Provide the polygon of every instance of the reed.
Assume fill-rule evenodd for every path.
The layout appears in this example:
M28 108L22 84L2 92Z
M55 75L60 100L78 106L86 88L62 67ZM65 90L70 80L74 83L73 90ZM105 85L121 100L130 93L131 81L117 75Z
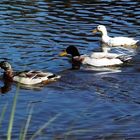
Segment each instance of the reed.
M42 126L34 133L30 139L30 140L34 140L36 136L37 137L40 133L41 134L42 131L46 128L53 122L62 114L60 113L57 114L53 117L47 122Z
M2 109L1 115L0 118L0 129L1 127L2 121L4 117L7 107L7 105L6 103Z
M20 85L21 84L18 84L15 95L14 96L12 107L11 111L11 115L10 116L8 129L7 134L7 140L11 140L12 132L13 125L15 114L16 106L19 93Z
M20 133L19 140L25 140L26 138L27 133L29 126L29 125L31 121L33 111L33 107L32 105L29 111L29 114L27 118L27 120L24 127L22 129Z
M10 115L8 126L7 134L6 138L7 136L7 140L12 140L12 133L14 121L16 109L17 103L18 98L20 89L20 83L17 84L16 92L13 99ZM29 115L28 113L27 119L24 126L22 127L20 132L19 135L19 140L25 140L27 138L28 130L32 117L33 111L33 106L31 106L29 110ZM30 138L30 140L35 140L33 139L40 135L43 130L45 129L58 118L61 114L62 113L59 113L49 119L46 123L44 123L35 133L34 132ZM4 120L4 116L6 112L7 108L7 105L9 104L5 104L2 110L0 117L0 128L3 120Z

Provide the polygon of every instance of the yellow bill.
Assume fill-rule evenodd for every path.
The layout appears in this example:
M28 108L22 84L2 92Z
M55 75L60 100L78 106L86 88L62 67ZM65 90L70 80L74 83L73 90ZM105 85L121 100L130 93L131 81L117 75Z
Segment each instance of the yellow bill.
M97 31L99 30L95 29L91 31L94 33L99 32Z
M66 51L66 50L62 52L58 55L62 57L64 56L67 56L68 55Z

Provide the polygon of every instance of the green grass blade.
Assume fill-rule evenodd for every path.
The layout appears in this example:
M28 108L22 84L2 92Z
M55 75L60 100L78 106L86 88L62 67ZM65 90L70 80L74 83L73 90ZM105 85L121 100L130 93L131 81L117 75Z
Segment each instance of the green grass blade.
M25 140L26 139L26 135L28 130L31 119L32 117L33 107L33 105L30 109L28 117L25 125L24 129L22 129L20 136L20 140Z
M24 124L21 128L19 138L19 140L22 140L23 136L24 128Z
M77 130L72 130L65 133L63 134L66 135L71 135L75 133L80 133L93 132L93 130L91 129L79 129Z
M2 110L0 118L0 129L1 127L2 121L4 117L7 107L7 104L5 104Z
M7 140L11 140L12 130L14 119L16 107L17 100L19 92L20 84L18 84L15 95L14 96L12 108L10 117L8 129L7 134Z
M34 140L35 137L40 134L42 130L46 128L54 121L62 114L60 113L57 114L47 122L38 130L36 131L30 139L30 140Z

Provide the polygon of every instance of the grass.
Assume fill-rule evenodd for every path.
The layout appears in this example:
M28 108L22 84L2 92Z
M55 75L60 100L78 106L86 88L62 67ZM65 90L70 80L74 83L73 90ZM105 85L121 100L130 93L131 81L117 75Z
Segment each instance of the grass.
M10 116L8 128L7 135L7 140L12 140L12 132L13 126L15 115L17 102L20 90L20 84L18 84L15 95L14 95L12 107ZM26 122L23 124L26 124L22 127L20 132L19 133L19 140L26 140L27 138L27 136L29 128L32 118L33 112L33 107L35 106L31 105L29 109L29 113L27 117ZM30 139L28 136L28 140L33 140L39 136L41 136L43 130L49 127L58 117L62 115L62 113L59 113L57 114L52 117L45 123L35 132L30 136ZM72 129L62 134L64 137L64 139L66 139L70 136L74 134L87 132L91 132L94 130L82 129L74 130ZM2 110L0 118L0 129L1 127L2 121L4 118L4 116L6 112L7 106L9 104L5 104ZM80 113L82 113L82 114L86 111L84 111ZM78 117L77 119L74 121L77 121Z
M16 107L18 95L19 94L20 84L18 84L15 96L14 96L12 108L10 117L9 122L9 124L7 134L7 140L11 140L12 132L12 130L14 119Z
M16 92L14 96L12 106L10 115L8 128L7 135L7 140L12 140L12 132L13 126L15 115L17 103L18 98L20 90L20 84L18 84L17 87ZM29 125L30 125L33 113L33 105L31 105L29 109L29 113L27 117L26 122L23 124L26 124L22 127L20 132L19 133L19 140L26 140L27 138L28 131L29 129ZM29 140L33 140L42 134L42 131L47 128L60 116L61 116L62 113L59 113L49 119L46 123L45 123L35 132L30 136ZM74 130L72 129L64 133L63 134L64 138L67 139L70 135L78 133L89 132L93 131L92 130L84 129ZM9 104L5 104L2 110L0 118L0 129L1 127L2 121L4 118L6 112L7 106ZM80 112L83 114L85 111ZM75 120L76 121L78 118Z
M41 134L42 131L46 128L54 121L62 114L60 113L57 114L47 122L36 131L32 136L30 140L34 140L34 138L40 134Z
M28 139L29 140L33 140L39 136L41 136L43 130L49 127L58 117L62 115L62 113L59 113L55 115L52 117L37 130L32 135L31 133L30 138L28 137L27 139L27 135L28 133L29 127L31 123L33 113L33 109L34 107L32 104L29 108L29 112L27 113L29 113L23 127L22 127L20 132L19 133L19 140L24 140ZM12 140L12 132L13 126L15 115L17 102L20 90L20 84L18 84L15 95L14 95L12 107L10 116L8 128L7 135L7 140ZM88 129L83 129L73 130L73 129L71 126L70 129L66 132L61 135L65 138L63 139L68 139L69 136L74 135L80 133L92 132L94 130ZM6 112L7 106L9 104L5 104L2 110L0 118L0 129L1 127L2 121L4 118ZM84 110L82 111L80 116L84 114L86 110ZM78 116L77 120L75 117L76 121L75 119L76 122L79 118Z
M9 121L7 133L7 140L12 140L12 133L14 121L16 109L17 102L19 94L20 88L20 84L18 84L15 95L14 95L11 111ZM29 110L29 113L26 121L24 126L21 129L19 136L19 140L26 140L26 138L28 131L30 123L32 118L33 110L33 106L31 106ZM35 140L33 139L40 135L43 130L45 129L58 118L61 114L62 113L59 113L57 114L49 120L43 125L35 132L32 135L30 139L28 138L30 140ZM9 104L5 104L3 108L2 107L2 111L0 117L0 129L1 127L2 121L4 120L4 116L6 112L7 106Z
M2 110L0 118L0 129L1 127L2 121L4 117L7 107L7 104L5 104Z
M29 125L31 121L33 110L33 106L32 106L29 111L29 114L27 120L25 124L25 127L21 130L19 140L25 140L26 139L26 135L29 127Z

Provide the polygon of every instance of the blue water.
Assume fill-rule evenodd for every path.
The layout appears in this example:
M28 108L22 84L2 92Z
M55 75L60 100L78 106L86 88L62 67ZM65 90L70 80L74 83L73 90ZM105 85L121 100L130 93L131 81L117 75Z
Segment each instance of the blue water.
M62 58L57 55L70 44L76 45L80 50L81 54L87 54L100 49L101 43L100 45L101 33L93 34L92 31L97 25L102 24L106 26L110 36L126 36L140 39L140 2L133 0L121 0L117 1L113 0L83 0L79 1L75 0L57 1L33 0L29 1L21 0L16 0L12 1L8 0L0 0L0 60L8 60L15 71L30 69L34 69L53 72L61 75L62 79L44 86L28 87L21 87L19 91L12 135L13 140L19 139L19 134L27 119L30 113L32 117L27 133L26 138L28 140L41 128L46 124L40 135L38 135L33 139L40 140L64 139L73 140L129 140L131 139L140 140L140 85L140 61L139 44L137 49L128 49L135 54L133 63L127 66L114 68L100 69L89 67L83 67L79 70L75 71L70 70L71 66L67 58ZM9 120L13 98L16 92L17 87L16 83L12 83L8 88L6 93L0 95L0 112L1 112L6 103L7 107L6 112L0 128L0 139L6 139ZM0 81L0 86L3 87L3 81ZM33 113L29 112L33 106ZM0 70L1 76L4 71Z

